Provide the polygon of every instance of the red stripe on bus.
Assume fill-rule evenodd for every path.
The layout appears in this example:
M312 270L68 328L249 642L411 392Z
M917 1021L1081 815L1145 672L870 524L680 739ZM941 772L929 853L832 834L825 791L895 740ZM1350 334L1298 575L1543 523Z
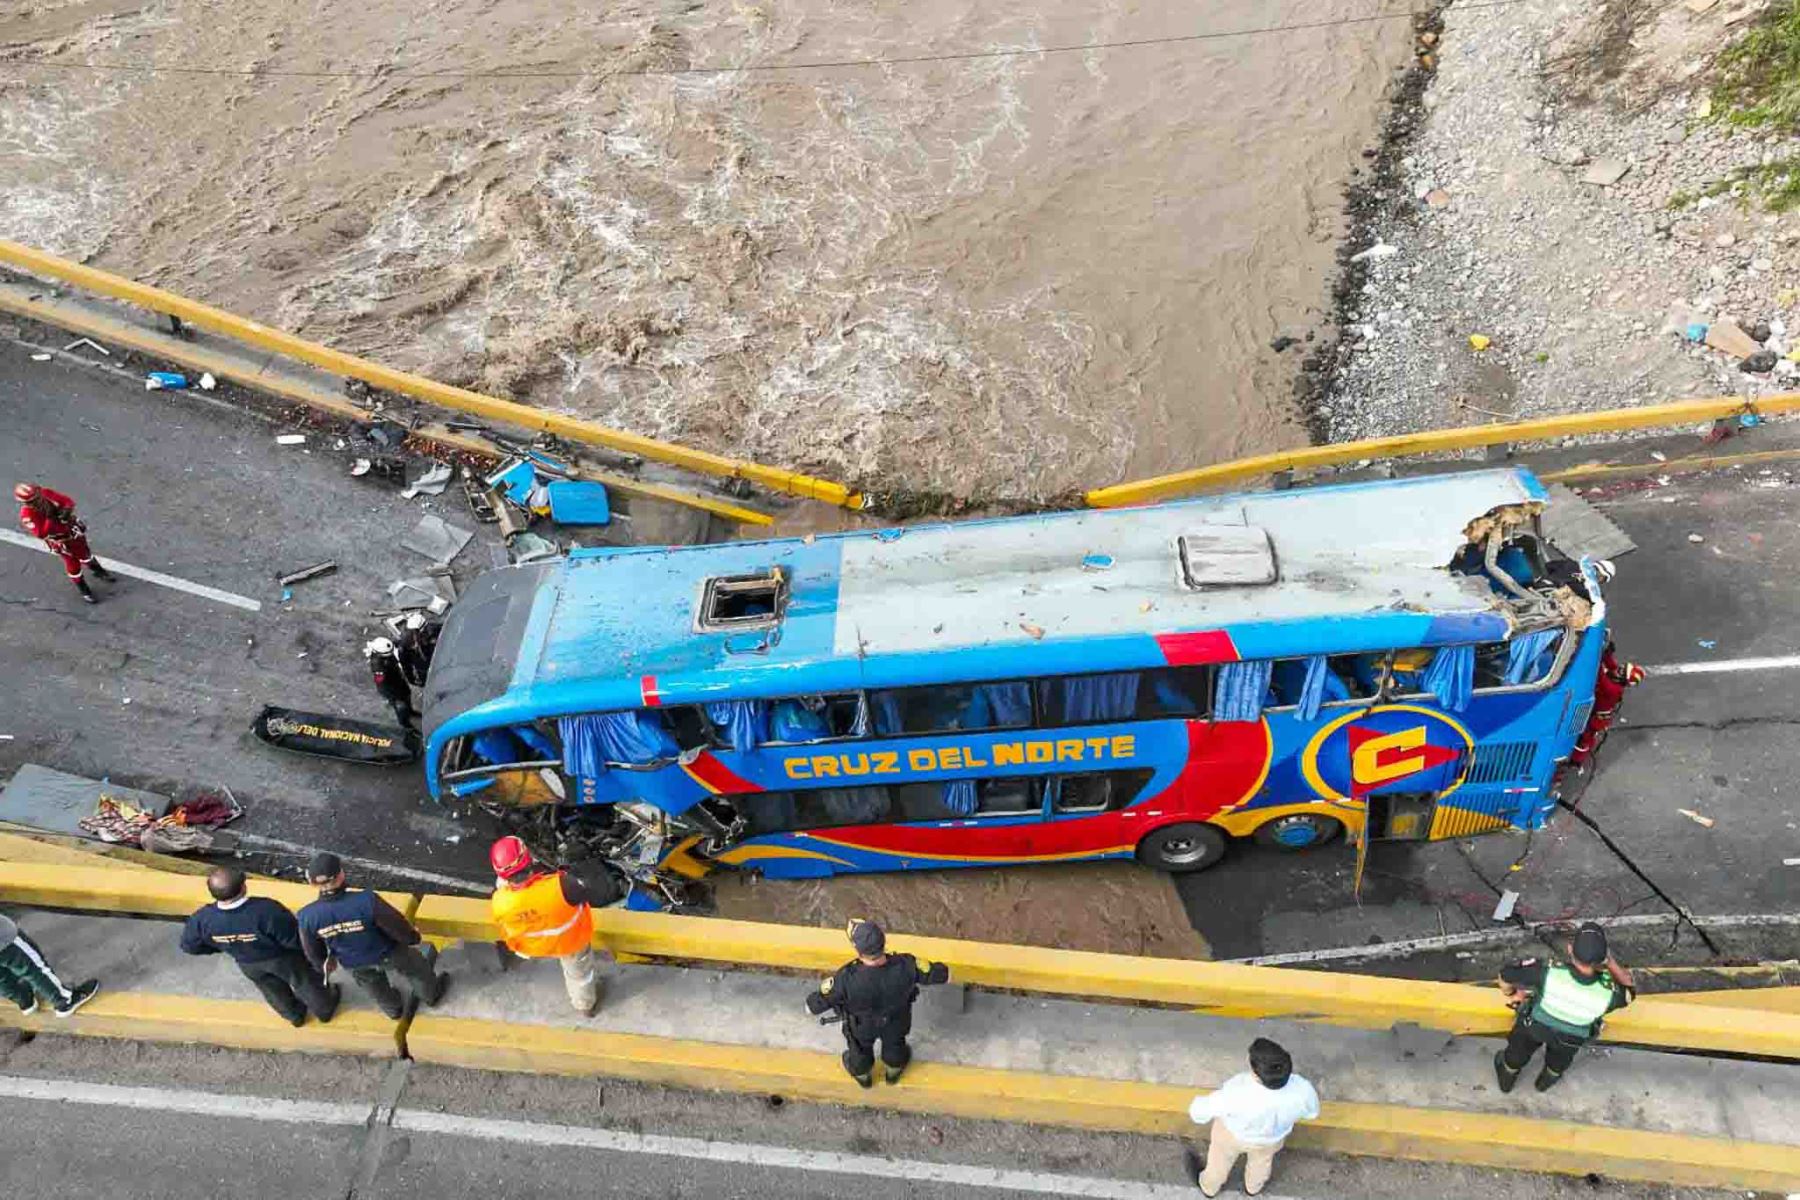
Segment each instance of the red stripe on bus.
M684 764L687 773L715 794L737 794L758 793L765 790L761 785L740 776L728 767L710 751L701 751L691 762Z
M1167 662L1173 666L1184 666L1239 661L1239 655L1227 630L1210 630L1189 632L1157 634L1155 638Z
M646 707L661 707L661 698L658 690L657 679L654 675L641 676L640 685L642 700Z

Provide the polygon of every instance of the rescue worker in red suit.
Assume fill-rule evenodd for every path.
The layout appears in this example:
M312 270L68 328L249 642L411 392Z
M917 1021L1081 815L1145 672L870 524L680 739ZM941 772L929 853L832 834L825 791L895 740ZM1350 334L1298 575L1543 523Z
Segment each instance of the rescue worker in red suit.
M1598 751L1615 720L1625 691L1645 679L1645 671L1638 665L1618 660L1614 644L1609 640L1604 650L1591 714L1569 758L1569 765L1578 770L1584 769Z
M75 514L75 503L71 497L36 484L20 483L15 486L14 495L21 505L19 514L21 525L33 536L42 540L51 551L61 557L69 578L87 603L94 604L99 601L82 575L85 569L100 579L109 582L114 578L93 555L87 540L85 527Z

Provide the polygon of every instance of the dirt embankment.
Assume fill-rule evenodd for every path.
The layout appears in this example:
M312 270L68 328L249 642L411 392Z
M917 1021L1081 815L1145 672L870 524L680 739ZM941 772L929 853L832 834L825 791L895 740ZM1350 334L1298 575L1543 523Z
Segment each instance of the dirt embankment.
M1452 4L1444 10L1437 76L1422 98L1425 116L1403 148L1400 168L1350 252L1365 252L1366 283L1342 303L1343 338L1319 416L1334 440L1711 395L1791 390L1800 369L1792 360L1800 282L1800 214L1788 211L1800 190L1800 142L1789 119L1761 120L1724 95L1734 44L1784 8L1725 0L1661 4L1525 0L1501 8ZM1754 336L1749 343L1728 335L1734 327Z

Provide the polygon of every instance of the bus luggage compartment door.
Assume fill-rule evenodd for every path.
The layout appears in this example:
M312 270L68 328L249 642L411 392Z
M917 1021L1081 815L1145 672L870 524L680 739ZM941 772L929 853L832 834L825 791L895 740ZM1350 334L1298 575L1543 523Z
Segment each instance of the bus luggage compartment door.
M1431 835L1438 796L1434 793L1383 793L1366 797L1366 820L1367 836L1370 841L1396 841L1427 840Z

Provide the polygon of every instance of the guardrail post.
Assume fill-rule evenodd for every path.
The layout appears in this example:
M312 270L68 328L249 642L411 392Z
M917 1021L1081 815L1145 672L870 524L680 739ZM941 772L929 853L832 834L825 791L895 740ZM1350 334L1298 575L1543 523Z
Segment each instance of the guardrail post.
M1272 489L1276 491L1284 491L1292 488L1294 481L1293 470L1280 470L1273 473L1271 480Z

